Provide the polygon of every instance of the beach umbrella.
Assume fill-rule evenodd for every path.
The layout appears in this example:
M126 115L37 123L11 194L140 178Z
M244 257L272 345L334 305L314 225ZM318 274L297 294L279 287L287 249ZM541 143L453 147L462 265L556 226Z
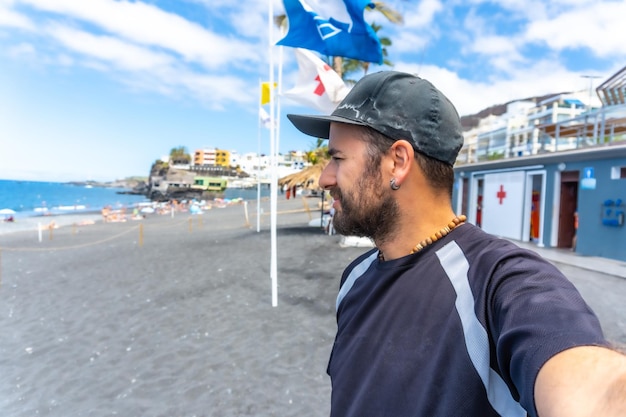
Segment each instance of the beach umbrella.
M17 213L13 210L8 208L3 208L5 209L0 209L0 215L13 215Z
M287 186L287 188L292 188L298 186L304 189L311 190L319 190L323 191L319 184L319 180L322 172L328 163L330 161L324 159L315 164L307 167L306 167L300 171L281 178L277 181L279 186ZM323 227L324 211L324 192L321 192L321 199L320 227Z
M278 181L279 186L286 186L290 188L298 186L308 190L321 190L319 183L319 179L323 170L329 161L324 161L320 163L306 167L300 171L281 178Z

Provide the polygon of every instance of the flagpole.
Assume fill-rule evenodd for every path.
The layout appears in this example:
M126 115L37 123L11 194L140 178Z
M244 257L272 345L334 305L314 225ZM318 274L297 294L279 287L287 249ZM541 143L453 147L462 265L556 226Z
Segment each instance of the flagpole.
M277 133L276 140L277 152L279 152L280 138L280 125L281 103L282 82L283 70L283 57L284 47L279 45L279 56L278 79L278 85L276 99L277 110L276 121L276 125ZM281 38L284 36L282 25L280 28Z
M270 121L271 119L270 132L271 176L270 192L271 196L270 200L271 214L270 212L271 234L271 250L270 273L272 288L272 306L276 307L278 303L277 300L277 238L276 234L277 208L277 168L276 145L276 131L274 122L275 118L274 81L273 42L273 0L268 0L269 5L268 12L269 50L269 61L270 111Z
M261 183L260 178L261 168L261 143L262 121L259 114L258 121L258 138L257 163L256 175L257 177L257 233L261 232L260 231L260 217L261 213L260 209L261 193ZM260 96L258 102L260 107L262 105L262 83L260 78L259 80L259 92Z

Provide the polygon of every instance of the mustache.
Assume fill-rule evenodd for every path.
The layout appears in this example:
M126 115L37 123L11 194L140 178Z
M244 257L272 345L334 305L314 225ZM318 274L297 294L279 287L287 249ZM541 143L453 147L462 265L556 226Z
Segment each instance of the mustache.
M337 200L341 201L343 195L342 194L341 190L338 188L333 188L329 190L330 192L331 197L335 200Z

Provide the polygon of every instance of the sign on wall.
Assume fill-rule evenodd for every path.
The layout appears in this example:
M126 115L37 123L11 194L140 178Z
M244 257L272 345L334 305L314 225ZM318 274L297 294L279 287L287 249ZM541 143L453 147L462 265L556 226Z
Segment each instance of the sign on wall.
M484 177L482 229L489 233L499 236L518 240L522 240L522 230L524 206L524 189L526 175L524 171L509 172L486 174Z
M593 167L585 167L583 170L583 177L581 181L581 189L587 189L591 190L596 189L596 180Z

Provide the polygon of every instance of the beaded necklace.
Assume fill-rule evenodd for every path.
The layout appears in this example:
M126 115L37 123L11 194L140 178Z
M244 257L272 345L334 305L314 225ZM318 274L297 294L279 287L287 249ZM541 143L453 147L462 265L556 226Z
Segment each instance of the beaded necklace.
M437 232L429 237L419 242L410 252L411 255L418 252L450 233L453 230L462 224L466 221L466 215L461 215L459 216L455 216L445 227L441 229ZM384 261L385 259L382 251L379 251L378 257L380 261Z

